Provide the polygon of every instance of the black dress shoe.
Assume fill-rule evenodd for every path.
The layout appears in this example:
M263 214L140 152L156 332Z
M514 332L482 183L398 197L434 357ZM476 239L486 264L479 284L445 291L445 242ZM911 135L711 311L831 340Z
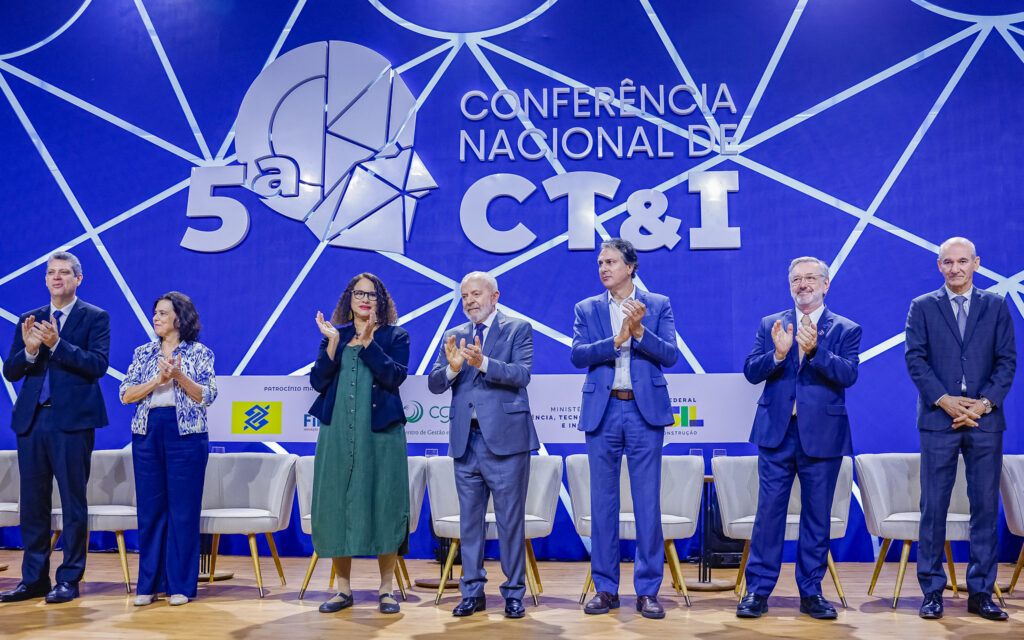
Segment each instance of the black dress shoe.
M736 616L742 618L758 618L768 610L767 597L752 593L748 593L740 602L737 607Z
M400 606L391 593L386 593L384 594L380 594L378 599L379 603L378 607L381 614L395 614L400 612ZM395 602L385 602L385 598L389 598Z
M989 620L1003 621L1007 620L1008 615L993 602L990 595L986 593L977 593L970 596L968 600L967 610L970 613L978 615L983 618Z
M460 603L454 608L452 614L457 617L463 617L470 616L474 613L480 611L484 611L486 606L486 601L484 596L479 596L475 597L464 597Z
M70 601L79 596L79 588L77 583L59 582L45 595L45 602L50 604L71 602Z
M504 611L505 618L521 618L525 616L525 609L520 598L506 598L506 603Z
M584 610L585 614L603 614L607 613L612 609L619 608L620 604L618 596L605 591L598 591L592 599L585 605Z
M354 602L353 594L345 594L340 592L336 594L339 600L332 599L320 605L318 610L322 613L333 613L352 606Z
M919 616L924 619L940 619L943 615L943 602L942 593L938 591L925 594L923 602L919 610Z
M666 617L664 609L657 600L656 596L649 596L643 595L637 597L636 606L637 611L641 613L644 618L659 619Z
M816 619L834 619L838 616L835 609L822 595L815 595L813 596L801 597L800 611Z
M21 583L14 589L0 593L0 602L15 602L27 600L46 596L50 587L37 587L33 588Z

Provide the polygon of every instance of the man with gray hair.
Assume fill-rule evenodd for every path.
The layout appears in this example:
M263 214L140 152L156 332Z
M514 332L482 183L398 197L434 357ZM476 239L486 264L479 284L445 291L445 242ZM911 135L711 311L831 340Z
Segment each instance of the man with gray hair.
M72 253L57 251L48 258L45 281L51 297L50 303L20 316L11 349L3 365L3 376L11 382L24 380L13 409L11 427L17 435L20 487L20 527L24 547L21 582L15 589L0 593L1 602L14 602L44 596L47 603L67 602L77 597L86 562L88 535L87 488L95 429L109 423L99 384L107 369L110 337L108 312L75 297L83 276L80 262ZM49 566L52 481L56 477L63 514L63 560L56 573L56 585L51 589Z
M818 619L836 619L836 609L823 597L820 584L828 565L831 507L843 456L852 455L852 443L845 401L845 390L857 381L861 327L824 307L824 298L831 284L827 264L815 257L800 257L791 261L788 272L790 291L796 306L762 318L753 348L745 362L744 375L751 384L765 383L755 414L750 441L758 446L758 502L745 571L746 593L736 609L738 618L757 618L767 611L767 600L777 582L781 564L788 506L794 475L800 478L801 502L796 579L801 598L800 611Z
M496 309L499 293L496 280L489 274L477 271L465 275L460 286L463 311L470 321L446 332L440 352L427 381L430 391L438 395L451 388L450 437L449 455L454 459L455 480L460 506L460 536L463 570L460 586L463 598L452 614L461 618L485 609L484 586L487 580L483 564L488 499L492 496L500 546L501 564L506 580L500 590L506 602L504 614L511 619L525 616L522 600L525 592L525 507L530 465L530 452L539 448L526 388L531 378L533 355L532 330L530 323L507 316Z
M1003 405L1015 373L1016 355L1013 324L1005 298L1000 294L979 289L973 285L973 274L981 265L973 243L962 237L953 237L940 246L937 264L946 282L942 288L912 300L906 323L906 363L911 378L918 389L917 416L921 450L921 515L917 570L924 598L918 614L925 620L943 617L943 592L947 579L941 562L946 540L947 513L958 464L958 454L963 453L970 506L970 557L967 570L968 612L990 620L1006 620L1008 615L991 600L997 572L999 489L1005 419Z

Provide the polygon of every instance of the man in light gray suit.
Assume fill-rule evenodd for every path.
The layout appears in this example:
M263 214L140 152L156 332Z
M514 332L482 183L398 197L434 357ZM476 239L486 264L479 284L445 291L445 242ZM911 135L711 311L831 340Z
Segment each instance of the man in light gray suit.
M463 574L460 585L463 598L453 611L453 616L468 616L485 609L484 586L486 579L483 562L488 497L493 496L502 567L507 580L501 585L506 617L521 618L526 614L521 601L525 591L525 505L529 475L530 452L539 448L526 388L530 380L533 359L532 326L526 322L506 316L495 309L499 294L495 278L483 272L470 272L461 282L462 309L470 321L445 333L442 349L427 380L430 391L438 395L452 388L449 455L453 458L459 503Z

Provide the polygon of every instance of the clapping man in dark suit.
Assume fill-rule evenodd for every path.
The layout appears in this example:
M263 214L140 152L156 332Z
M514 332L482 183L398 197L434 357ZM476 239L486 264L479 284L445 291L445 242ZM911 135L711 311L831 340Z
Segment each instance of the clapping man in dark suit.
M946 282L938 291L920 296L911 303L906 325L906 362L910 376L918 389L917 418L921 448L921 517L917 567L919 583L925 596L918 615L929 620L943 617L943 592L947 579L941 562L945 544L947 512L961 452L964 458L970 507L970 556L967 571L968 611L990 620L1007 620L1007 615L990 599L997 572L997 530L1003 439L1006 421L1002 406L1014 376L1016 359L1013 324L1004 296L974 287L973 275L981 263L972 242L959 236L946 240L939 248L938 266Z
M745 574L748 591L737 607L737 617L757 618L767 611L767 600L779 577L789 500L794 477L800 478L801 502L796 579L801 598L800 611L818 619L836 619L836 609L823 597L820 584L828 564L831 507L843 456L852 454L852 443L844 391L857 381L861 327L826 308L823 301L830 284L828 265L815 257L800 257L791 261L787 275L795 307L762 318L754 345L744 364L744 375L751 384L766 383L756 410L750 441L758 446L758 501Z
M99 381L107 371L110 336L108 312L75 297L83 278L80 261L70 253L58 250L47 261L46 284L51 296L50 304L21 315L10 352L3 365L3 375L11 382L24 380L14 406L11 425L17 436L20 483L21 534L24 546L21 583L14 589L0 594L1 602L13 602L44 596L47 603L68 602L79 595L78 584L85 570L88 539L86 490L94 441L94 429L108 423ZM63 513L63 560L56 573L56 585L51 588L49 571L52 478L56 477Z
M540 448L525 387L530 383L533 355L532 328L528 322L503 315L496 307L499 294L495 278L485 272L471 272L461 282L462 308L470 321L445 333L442 349L428 378L428 388L436 395L452 389L449 454L454 460L455 481L460 505L460 527L463 569L460 585L463 598L453 611L453 616L468 616L485 609L484 586L487 578L483 563L488 498L493 496L502 567L506 580L500 590L506 602L504 614L511 619L525 616L522 600L525 590L525 505L529 478L530 452Z

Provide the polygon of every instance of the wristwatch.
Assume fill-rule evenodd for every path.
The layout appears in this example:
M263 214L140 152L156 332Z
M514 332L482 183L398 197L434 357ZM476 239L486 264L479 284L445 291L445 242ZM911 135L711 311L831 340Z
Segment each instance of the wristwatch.
M981 396L980 401L984 404L986 408L986 412L984 413L988 413L993 410L993 406L991 402L986 398Z

